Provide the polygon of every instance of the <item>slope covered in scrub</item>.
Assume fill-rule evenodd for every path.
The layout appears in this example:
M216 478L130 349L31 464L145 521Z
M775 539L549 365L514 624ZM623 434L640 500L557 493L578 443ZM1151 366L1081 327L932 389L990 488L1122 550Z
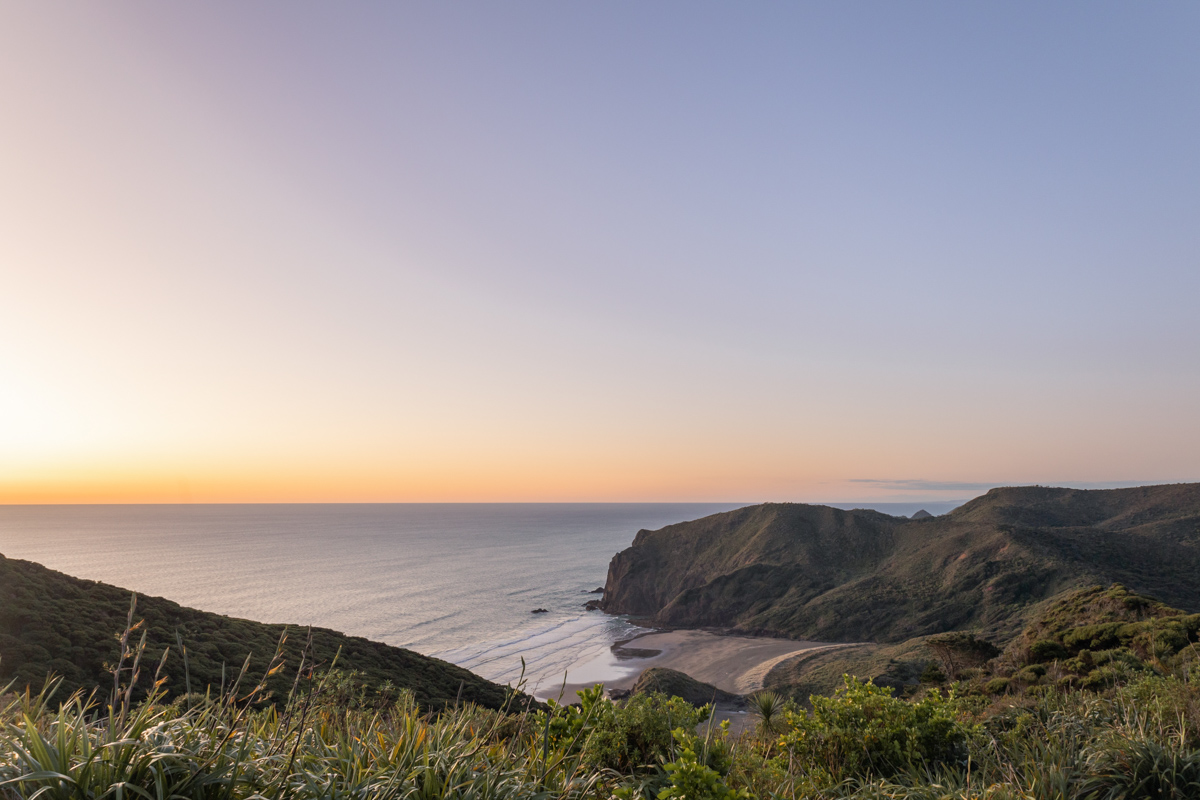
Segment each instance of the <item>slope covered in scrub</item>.
M14 680L17 687L40 687L50 671L62 678L62 696L78 689L87 692L113 683L108 669L119 657L118 634L125 629L132 593L107 584L74 578L31 562L0 557L0 686ZM223 683L229 685L250 656L250 680L257 681L275 652L285 627L229 617L188 608L163 598L138 596L135 619L142 619L147 638L144 672L147 684L165 647L171 647L164 685L170 697L186 693L189 677L192 692L204 693L208 687L219 693ZM402 688L410 689L422 707L439 708L460 699L496 709L504 703L508 690L457 666L407 650L321 628L313 628L306 663L319 669L329 669L336 655L338 669L353 672L362 692L386 695ZM290 627L283 654L289 667L270 680L276 698L288 694L308 641L310 628ZM177 644L176 631L187 650L187 670Z

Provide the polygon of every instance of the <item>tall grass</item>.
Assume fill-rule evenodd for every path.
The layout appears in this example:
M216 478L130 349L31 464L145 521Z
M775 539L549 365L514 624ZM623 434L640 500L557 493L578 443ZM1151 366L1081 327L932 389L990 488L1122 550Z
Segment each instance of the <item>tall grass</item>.
M342 707L306 696L295 701L310 707L250 709L229 696L201 700L188 709L182 701L164 705L156 696L131 709L126 719L106 714L77 694L54 710L47 692L13 699L0 712L0 790L6 797L85 798L434 798L585 797L604 776L582 766L580 756L555 747L543 749L535 736L504 735L519 714L507 715L466 705L434 717L422 713L406 692L386 710L365 711Z
M411 693L401 689L381 700L335 666L318 675L303 657L286 698L265 697L266 678L285 668L278 651L260 680L250 681L247 666L229 677L223 691L181 696L168 703L162 689L161 662L154 676L141 676L140 635L131 615L106 699L75 694L60 703L54 698L54 684L0 701L0 798L90 799L307 800L311 798L676 798L694 800L751 796L811 800L1199 800L1200 785L1200 685L1193 676L1151 676L1103 694L1057 691L1005 700L929 696L935 726L916 708L907 712L878 691L850 681L844 691L807 716L782 713L768 695L759 698L779 732L760 729L735 738L682 701L641 697L616 705L594 690L584 693L580 706L536 706L519 693L499 712L462 702L435 714L418 707ZM131 702L137 682L151 685L145 701ZM824 760L839 752L840 766Z
M13 696L0 707L0 796L57 800L92 798L203 798L207 800L253 798L519 798L592 796L604 773L582 767L581 754L536 741L528 707L490 711L467 703L434 716L419 710L411 693L403 690L383 709L364 706L362 690L349 675L332 668L314 680L310 689L298 692L300 674L308 667L302 657L292 694L281 704L264 704L266 681L282 668L283 640L262 677L253 687L244 686L250 660L218 695L187 695L167 704L158 672L148 698L135 706L130 699L138 681L145 637L138 638L131 605L128 629L119 637L120 655L112 670L114 681L106 706L77 692L59 705L52 702L57 682L51 679L40 693Z

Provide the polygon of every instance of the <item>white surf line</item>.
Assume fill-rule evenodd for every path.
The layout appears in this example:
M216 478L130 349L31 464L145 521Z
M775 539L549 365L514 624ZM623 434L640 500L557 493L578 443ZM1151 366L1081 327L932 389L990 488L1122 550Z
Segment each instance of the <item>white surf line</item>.
M746 695L762 690L765 678L773 668L783 662L795 657L809 655L833 649L861 646L866 643L841 643L803 648L769 659L751 668L739 676L735 682L735 693Z

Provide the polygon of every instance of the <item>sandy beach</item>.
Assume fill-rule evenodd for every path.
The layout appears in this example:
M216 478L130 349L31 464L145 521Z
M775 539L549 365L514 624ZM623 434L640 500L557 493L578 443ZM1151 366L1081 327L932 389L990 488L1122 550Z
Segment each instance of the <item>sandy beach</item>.
M534 692L539 699L562 697L567 702L573 702L579 689L602 683L608 692L631 688L643 670L652 667L663 667L679 671L725 691L744 695L758 690L770 669L788 658L811 650L851 645L732 635L702 630L678 630L663 632L651 632L617 644L603 661L587 665L578 675L567 674L567 683L538 687Z

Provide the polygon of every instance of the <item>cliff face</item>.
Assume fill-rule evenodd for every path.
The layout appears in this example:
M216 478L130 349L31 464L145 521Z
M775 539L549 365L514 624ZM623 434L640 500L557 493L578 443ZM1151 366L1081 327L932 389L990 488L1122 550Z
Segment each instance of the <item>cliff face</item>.
M857 575L869 574L894 550L893 532L901 520L871 511L848 512L827 507L792 504L766 504L720 514L654 531L639 531L632 547L616 555L610 565L602 606L608 612L653 616L672 624L729 624L750 609L766 606L783 595L817 595Z
M607 612L637 615L667 626L729 626L745 631L830 641L899 641L918 635L975 626L1001 636L1017 632L1027 608L1070 587L1117 581L1185 609L1200 610L1200 483L1121 490L1089 491L1032 487L996 489L945 516L910 521L873 512L794 504L764 504L638 534L633 545L612 559L601 607Z

